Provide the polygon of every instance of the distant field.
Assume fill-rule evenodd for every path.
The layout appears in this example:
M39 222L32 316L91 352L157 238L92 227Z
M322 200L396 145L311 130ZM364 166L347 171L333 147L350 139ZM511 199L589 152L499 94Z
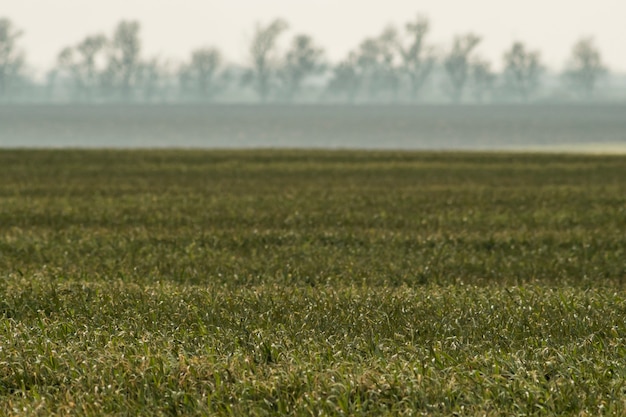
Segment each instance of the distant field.
M626 150L626 104L565 105L561 104L460 106L446 105L364 105L357 106L337 105L174 105L158 104L152 105L84 104L80 105L0 105L0 147L25 147L150 148L155 147L218 148L301 148L456 150L522 150L529 151L556 150L560 152L587 151L610 145L612 150Z
M599 143L577 144L545 145L532 146L524 148L520 148L519 151L524 152L532 152L559 153L601 155L626 155L626 143L620 143L616 142L612 143L605 143L597 142Z
M625 415L626 407L626 155L583 155L350 151L226 151L0 150L0 415L82 414L203 415Z

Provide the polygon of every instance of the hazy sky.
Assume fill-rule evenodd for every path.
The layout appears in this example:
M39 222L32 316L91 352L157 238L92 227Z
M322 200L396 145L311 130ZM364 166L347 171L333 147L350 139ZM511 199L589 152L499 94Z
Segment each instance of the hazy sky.
M503 51L515 40L522 40L531 47L541 50L544 61L553 69L561 70L569 54L572 44L582 36L593 36L601 49L606 63L614 70L626 72L626 0L378 0L372 1L350 0L82 0L0 0L0 12L14 21L25 32L22 43L31 64L41 69L51 67L59 50L64 46L74 44L88 34L102 32L108 35L120 19L137 19L141 21L145 55L158 55L176 60L185 59L191 49L205 45L218 45L230 61L242 63L246 57L246 44L257 21L265 23L276 17L284 17L291 25L290 33L303 32L311 34L326 50L331 61L339 60L365 37L378 34L388 23L402 24L419 13L427 15L432 21L431 41L444 48L448 47L454 34L473 31L485 37L478 51L499 69Z

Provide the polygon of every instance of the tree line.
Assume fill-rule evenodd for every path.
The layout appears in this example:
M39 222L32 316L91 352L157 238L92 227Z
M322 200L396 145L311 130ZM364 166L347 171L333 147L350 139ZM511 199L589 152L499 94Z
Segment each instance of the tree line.
M455 36L449 48L441 49L429 41L431 24L428 18L419 15L400 27L388 26L381 33L363 40L338 63L329 62L322 47L308 34L294 34L284 52L279 49L279 41L289 29L288 23L282 19L256 25L248 46L248 58L244 65L227 64L222 53L216 46L208 45L193 50L185 62L175 63L159 57L147 57L143 54L140 23L136 21L120 21L110 34L91 34L59 51L54 68L47 72L46 80L37 82L29 75L24 52L19 43L23 33L9 18L0 18L0 101L32 96L43 100L92 102L115 101L250 101L271 102L321 101L340 102L421 102L435 99L453 102L530 102L546 95L545 81L549 72L542 60L540 52L521 41L514 42L502 55L502 71L497 73L490 62L476 52L483 38L473 32ZM598 85L609 73L592 38L582 38L573 45L565 71L555 76L557 96L564 100L598 98Z

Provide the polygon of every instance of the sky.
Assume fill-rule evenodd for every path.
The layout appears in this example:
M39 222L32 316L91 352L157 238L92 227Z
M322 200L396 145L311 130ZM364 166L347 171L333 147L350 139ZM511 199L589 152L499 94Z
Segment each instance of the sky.
M185 60L193 49L205 46L218 46L231 63L243 64L246 60L246 46L257 22L264 24L278 17L286 19L291 27L284 39L299 33L311 34L326 51L331 62L339 61L364 38L377 35L389 24L402 25L420 13L431 19L430 41L444 51L450 47L454 35L471 31L484 37L477 53L492 62L495 69L500 69L503 53L515 40L521 40L531 48L541 50L543 61L553 70L562 70L574 43L582 37L592 36L602 53L606 65L614 71L626 72L626 0L377 0L373 1L353 0L55 0L0 0L0 16L8 17L25 32L20 42L32 67L42 71L53 67L58 52L65 46L74 45L88 34L101 33L110 35L117 22L123 19L135 19L141 21L144 56L156 56L176 62Z

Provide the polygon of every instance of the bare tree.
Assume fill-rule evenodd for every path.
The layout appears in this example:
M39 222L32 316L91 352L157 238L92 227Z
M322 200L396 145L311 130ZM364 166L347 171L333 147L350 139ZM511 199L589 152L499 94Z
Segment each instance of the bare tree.
M45 87L45 98L49 101L53 100L55 93L55 86L57 81L58 75L58 68L52 68L46 72L45 80L46 78Z
M471 55L482 39L474 34L470 33L465 35L455 37L452 49L444 60L444 68L448 77L449 82L446 87L446 91L454 102L461 102L469 75L471 64Z
M399 37L397 29L392 26L388 26L381 34L378 38L379 49L381 60L380 70L378 74L378 82L382 90L390 90L393 100L397 100L401 77L401 71L397 62L399 58L398 53Z
M0 98L5 97L20 75L24 67L24 57L23 52L18 49L17 41L22 36L22 32L16 28L12 21L7 18L0 18Z
M251 83L262 102L267 101L272 88L272 83L277 71L276 43L280 35L288 28L288 24L282 19L277 19L265 27L259 24L256 27L249 50L252 68L248 72L244 78L244 83Z
M356 98L358 91L361 87L362 79L361 71L357 63L356 55L352 52L348 57L348 58L341 62L332 69L332 76L327 86L327 90L332 94L344 94L348 102L353 102Z
M588 99L592 98L598 79L608 71L603 64L600 51L595 45L592 38L583 38L573 46L570 61L564 75L570 83L584 98Z
M477 58L471 64L470 70L471 84L472 91L475 101L479 102L483 102L486 94L488 94L492 92L496 80L496 76L491 69L491 64L487 61Z
M99 87L103 69L98 67L98 58L104 58L103 54L107 41L104 35L99 34L87 37L74 47L65 47L59 54L57 58L57 63L58 67L69 75L73 82L75 91L75 97L82 98L91 99L95 90Z
M416 101L422 88L432 71L435 61L435 56L432 47L425 45L425 38L430 28L429 20L426 17L418 15L415 21L407 23L405 27L410 42L405 46L399 43L399 48L402 61L402 72L407 75L410 83L410 92L412 100Z
M356 52L356 62L359 66L363 84L367 87L370 98L374 98L381 92L388 90L394 99L397 97L400 81L400 71L396 63L398 56L398 32L393 26L389 26L378 36L374 38L367 38L360 44Z
M370 99L376 99L380 93L386 91L391 93L392 98L396 98L400 85L401 71L396 62L399 57L399 46L398 31L392 26L388 26L379 36L363 40L356 50L352 51L344 61L334 67L332 77L327 88L332 93L343 93L350 102L354 101L360 89L366 89Z
M99 70L97 67L97 59L99 54L103 51L107 41L105 36L99 33L98 35L90 36L86 38L76 46L76 49L81 56L85 82L89 86L95 86L99 81Z
M182 91L205 100L209 100L218 92L219 88L217 81L218 73L223 61L222 54L218 49L211 47L206 47L192 51L190 62L182 67L179 72L179 80Z
M64 47L59 53L57 57L57 67L68 75L72 81L74 88L74 96L78 97L82 96L84 89L83 80L81 74L80 67L75 57L75 51L73 47Z
M105 81L108 86L119 91L122 98L128 101L132 96L132 91L134 86L137 82L141 67L141 61L140 57L141 49L141 42L139 37L140 25L138 21L121 21L117 26L113 35L110 46L108 65L105 76Z
M515 42L509 51L504 54L504 61L505 67L504 72L505 82L507 87L524 101L528 101L531 94L536 90L539 85L541 75L543 71L543 67L540 61L540 55L539 51L529 51L523 43L519 42Z
M139 66L138 84L144 101L154 101L160 93L163 99L164 90L166 89L166 83L169 76L167 61L163 61L157 57L153 57L141 62Z
M285 62L279 73L285 87L287 98L291 100L294 96L300 92L303 83L307 77L320 73L324 68L323 59L324 51L315 45L312 38L307 35L297 35L293 40L290 48L285 57Z

